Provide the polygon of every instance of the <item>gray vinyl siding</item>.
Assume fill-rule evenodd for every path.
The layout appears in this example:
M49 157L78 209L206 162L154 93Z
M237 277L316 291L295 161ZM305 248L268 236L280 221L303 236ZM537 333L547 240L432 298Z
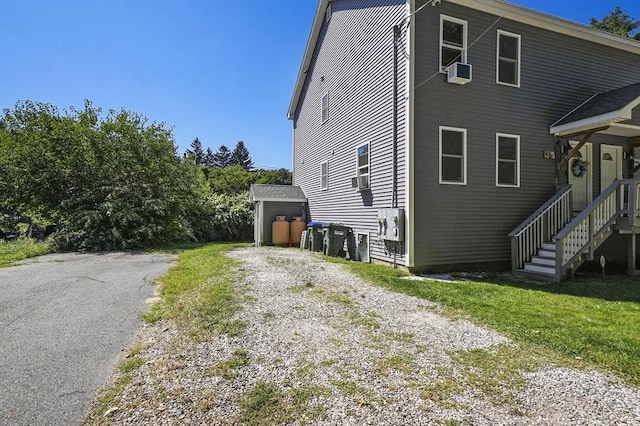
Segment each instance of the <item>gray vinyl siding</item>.
M328 25L324 23L294 117L293 183L302 187L308 199L311 218L315 221L342 223L357 230L370 233L371 257L384 260L392 260L377 236L377 209L392 207L393 169L393 26L401 23L408 11L405 0L336 0L331 3L332 15ZM397 172L398 206L403 209L405 200L406 92L406 55L400 54L399 68L398 153ZM365 143L370 143L370 191L359 192L351 187L351 177L356 176L356 148ZM329 101L328 121L321 123L321 96L328 92ZM321 164L325 160L328 165L328 186L325 191L321 186ZM403 248L397 261L404 262L405 257Z
M428 7L416 15L415 58L415 99L414 153L415 181L415 266L429 268L488 263L508 264L510 257L508 233L552 195L565 176L556 182L556 160L543 158L543 151L556 151L555 138L548 133L550 125L594 94L622 87L637 82L640 68L640 56L506 19L499 20L467 53L468 63L473 65L473 81L463 86L447 83L445 74L438 74L440 13L468 21L468 44L472 43L496 21L497 17L443 1L438 7ZM467 128L467 185L440 185L438 177L439 170L438 159L439 126ZM521 80L520 89L496 84L496 38L498 29L521 35ZM520 188L495 187L495 143L496 133L520 134ZM616 138L598 137L594 144L594 159L599 151L595 143L621 144ZM599 191L599 176L594 176L594 190Z

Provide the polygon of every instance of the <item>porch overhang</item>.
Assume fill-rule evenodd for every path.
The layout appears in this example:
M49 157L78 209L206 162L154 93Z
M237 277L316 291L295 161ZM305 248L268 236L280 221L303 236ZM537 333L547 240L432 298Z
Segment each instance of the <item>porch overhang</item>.
M640 82L632 85L611 91L594 95L550 126L550 133L559 138L566 138L570 136L592 133L597 133L632 138L640 137Z

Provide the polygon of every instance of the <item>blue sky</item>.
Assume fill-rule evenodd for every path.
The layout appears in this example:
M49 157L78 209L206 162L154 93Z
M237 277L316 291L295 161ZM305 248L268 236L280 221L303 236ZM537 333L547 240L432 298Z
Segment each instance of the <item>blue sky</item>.
M104 110L126 108L173 128L179 152L183 152L195 137L215 151L222 143L232 148L239 139L244 141L257 167L291 168L291 122L286 119L286 113L318 0L0 0L0 108L13 108L19 99L52 103L62 109L72 106L82 107L85 98ZM586 24L591 17L603 17L619 5L636 19L640 19L640 0L518 0L517 4Z

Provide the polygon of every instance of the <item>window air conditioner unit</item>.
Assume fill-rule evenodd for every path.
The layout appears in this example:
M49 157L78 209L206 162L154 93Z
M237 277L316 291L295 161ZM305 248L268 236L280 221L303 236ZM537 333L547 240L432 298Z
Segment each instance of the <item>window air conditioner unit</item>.
M354 188L358 188L358 177L356 176L351 178L351 187Z
M462 85L466 84L472 80L472 67L470 64L466 64L459 62L455 62L446 68L447 74L447 82Z
M361 175L357 177L358 181L358 189L360 190L364 190L369 189L369 176L367 175Z

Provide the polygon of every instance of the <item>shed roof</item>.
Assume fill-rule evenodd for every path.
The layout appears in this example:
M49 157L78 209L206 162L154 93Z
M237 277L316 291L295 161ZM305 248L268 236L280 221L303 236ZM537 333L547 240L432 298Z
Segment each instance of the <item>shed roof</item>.
M609 131L609 133L627 137L634 136L639 131L637 126L617 124L632 119L632 110L640 104L640 82L610 91L594 95L550 126L552 134L560 134L604 126L615 127L617 132Z
M291 202L307 202L307 199L303 191L299 186L285 185L253 184L250 188L250 198L251 202L262 201Z

